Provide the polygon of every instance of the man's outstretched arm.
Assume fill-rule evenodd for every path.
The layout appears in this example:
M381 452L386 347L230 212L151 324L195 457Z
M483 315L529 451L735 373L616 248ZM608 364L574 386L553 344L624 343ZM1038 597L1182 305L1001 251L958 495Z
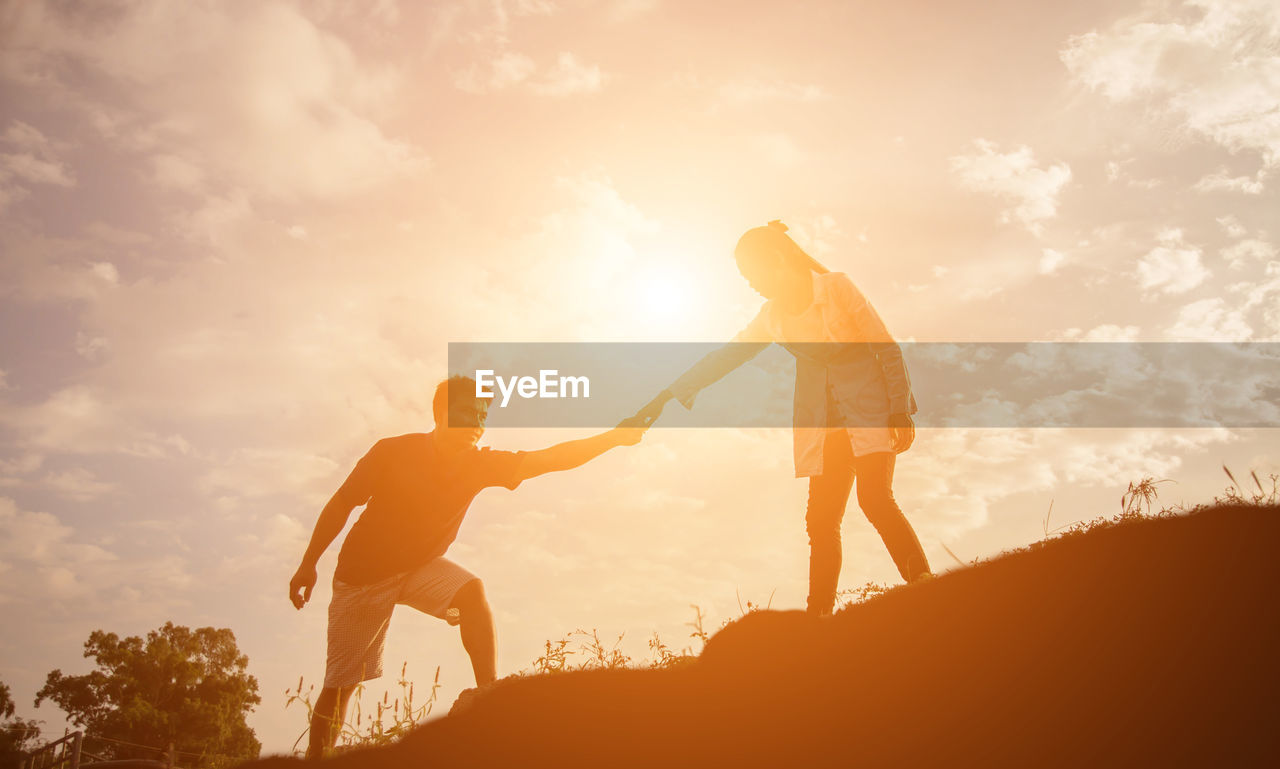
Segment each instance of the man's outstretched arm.
M342 530L351 512L357 506L344 496L344 489L340 488L324 507L318 519L308 546L301 563L290 582L290 599L296 609L300 609L309 601L317 581L316 565L322 554Z
M564 442L547 448L526 453L520 466L519 476L527 479L548 473L576 468L617 446L633 445L639 442L645 430L636 418L623 421L619 426L600 434L587 438Z

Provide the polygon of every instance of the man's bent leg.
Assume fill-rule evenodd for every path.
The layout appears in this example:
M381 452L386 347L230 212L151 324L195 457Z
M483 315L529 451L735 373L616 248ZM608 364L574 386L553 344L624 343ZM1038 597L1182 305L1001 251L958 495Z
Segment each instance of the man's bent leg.
M473 579L461 587L456 593L449 607L459 609L461 641L471 660L477 685L484 686L496 681L496 639L492 613L485 595L482 582L478 579Z
M496 678L495 644L493 620L485 595L482 582L466 569L444 557L438 557L416 569L404 578L397 601L433 616L450 621L450 615L456 608L463 644L471 659L478 686L492 683Z
M326 751L334 747L342 726L354 687L327 687L321 689L312 710L306 759L322 759Z

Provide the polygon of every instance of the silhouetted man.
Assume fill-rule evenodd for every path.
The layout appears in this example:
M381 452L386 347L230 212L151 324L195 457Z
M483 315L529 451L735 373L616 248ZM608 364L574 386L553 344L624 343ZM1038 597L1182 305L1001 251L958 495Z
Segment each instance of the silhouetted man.
M299 610L306 604L317 581L316 564L328 545L339 535L355 507L368 504L348 534L339 553L329 610L326 670L323 686L314 706L307 757L318 758L335 743L354 685L381 676L386 632L394 606L401 603L442 619L456 609L462 642L470 658L478 687L495 681L495 636L492 616L480 578L443 556L455 537L471 501L484 487L499 486L514 490L523 480L550 472L575 468L616 446L637 444L645 430L622 425L598 435L530 452L510 452L477 447L488 413L488 400L477 398L476 381L459 375L439 384L433 401L434 431L378 440L322 510L302 562L290 583L290 599Z

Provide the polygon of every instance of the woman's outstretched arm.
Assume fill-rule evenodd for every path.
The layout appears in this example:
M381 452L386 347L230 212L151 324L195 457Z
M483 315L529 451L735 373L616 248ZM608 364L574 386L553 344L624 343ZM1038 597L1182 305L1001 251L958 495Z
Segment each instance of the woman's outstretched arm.
M709 353L687 370L636 414L645 426L651 425L660 415L667 402L674 399L687 408L691 408L697 393L753 358L771 343L767 330L765 318L766 308L762 308L752 321L727 344Z

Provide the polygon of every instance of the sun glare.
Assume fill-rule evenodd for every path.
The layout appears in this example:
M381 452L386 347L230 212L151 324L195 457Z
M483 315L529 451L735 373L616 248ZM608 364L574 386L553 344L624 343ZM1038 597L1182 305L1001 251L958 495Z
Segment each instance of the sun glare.
M650 323L673 324L688 319L691 308L691 287L689 283L689 277L676 270L664 269L653 271L645 275L635 284L636 300L642 314Z

